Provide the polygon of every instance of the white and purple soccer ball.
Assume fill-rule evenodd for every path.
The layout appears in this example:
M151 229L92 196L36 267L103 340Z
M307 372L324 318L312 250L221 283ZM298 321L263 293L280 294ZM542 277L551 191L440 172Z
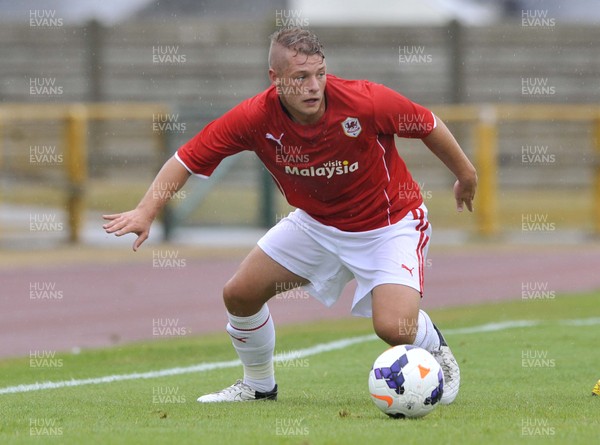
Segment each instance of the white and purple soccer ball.
M396 418L415 418L425 416L434 409L442 397L444 383L442 369L434 357L424 349L410 345L400 345L388 349L375 360L373 367L369 374L369 388L372 400L379 409L389 416Z

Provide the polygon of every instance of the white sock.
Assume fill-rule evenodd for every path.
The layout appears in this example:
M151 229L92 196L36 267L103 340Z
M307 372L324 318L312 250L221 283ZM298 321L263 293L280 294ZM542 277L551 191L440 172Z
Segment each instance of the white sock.
M419 310L417 334L413 344L426 350L431 352L440 348L440 340L437 332L430 318L426 312L422 310Z
M228 313L229 322L226 329L232 339L232 343L244 367L244 377L243 382L257 391L264 392L271 391L275 385L273 358L275 343L275 334L274 323L266 303L258 313L248 317L239 317Z

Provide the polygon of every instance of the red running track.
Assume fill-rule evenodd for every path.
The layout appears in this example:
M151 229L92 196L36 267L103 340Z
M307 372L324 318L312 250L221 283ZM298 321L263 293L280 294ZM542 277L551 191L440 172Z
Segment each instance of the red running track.
M108 346L139 340L157 338L155 334L194 334L223 331L226 321L220 294L223 285L236 269L241 260L188 260L184 267L169 269L154 269L151 262L140 264L83 264L64 266L40 267L0 270L0 335L0 357L27 356L33 351L57 351ZM586 291L600 289L600 246L566 246L553 249L547 247L467 249L430 254L425 280L426 290L423 306L427 308L451 306L506 299L521 299L523 290L553 293ZM349 285L339 302L328 309L312 298L304 298L297 292L290 298L275 298L269 303L276 324L293 323L348 317L354 286Z

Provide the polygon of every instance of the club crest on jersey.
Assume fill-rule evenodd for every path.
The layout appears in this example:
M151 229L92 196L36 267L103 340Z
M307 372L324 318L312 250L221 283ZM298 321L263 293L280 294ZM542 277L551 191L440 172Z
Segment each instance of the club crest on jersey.
M362 129L358 118L351 117L347 117L341 124L344 132L347 136L352 137L356 137L361 133Z

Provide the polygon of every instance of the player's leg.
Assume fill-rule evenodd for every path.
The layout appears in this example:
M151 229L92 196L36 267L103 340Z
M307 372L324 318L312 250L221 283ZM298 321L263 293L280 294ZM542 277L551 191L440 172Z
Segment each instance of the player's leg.
M431 352L437 350L443 342L443 338L425 311L419 309L421 296L417 290L408 286L396 284L384 284L374 288L372 292L373 325L378 336L392 346L402 344L413 344Z
M268 300L283 289L288 290L307 283L307 280L288 270L269 256L260 248L260 247L256 246L242 262L234 275L224 286L223 295L224 302L228 312L237 317L247 317L257 313L266 304Z
M336 253L337 245L320 238L319 234L326 227L315 221L299 209L281 220L258 241L258 245L241 264L239 269L224 288L224 298L229 320L227 330L232 338L232 342L244 366L244 380L221 392L201 397L200 402L255 400L260 396L274 398L278 387L274 385L273 358L275 336L273 323L266 302L279 291L287 291L298 285L306 285L306 290L315 298L328 306L336 301L347 282L352 278L352 274L340 261Z
M374 288L372 292L372 299L373 323L375 331L380 338L392 346L402 344L412 344L431 352L438 350L442 343L443 338L432 322L428 314L419 308L421 297L419 292L414 288L399 284L383 284Z
M413 344L431 352L443 368L445 379L445 389L441 403L449 403L454 400L458 392L460 380L459 368L453 355L444 338L425 311L419 309L420 300L423 290L427 254L431 231L425 205L411 211L403 220L385 229L359 237L360 243L350 249L344 260L356 277L358 285L352 312L357 315L372 315L375 330L382 339L391 345L402 344Z
M402 344L411 344L422 348L430 352L436 359L442 368L444 375L444 392L440 403L445 404L452 403L458 394L460 382L460 373L458 365L450 349L441 333L433 323L427 313L419 308L421 298L420 293L411 287L397 284L382 284L372 289L372 299L373 323L375 331L380 338L392 346Z
M268 308L267 301L283 289L288 290L307 283L305 279L293 273L268 256L260 247L256 246L241 264L237 271L224 287L223 296L228 315L227 331L231 337L233 345L244 366L244 377L243 382L259 392L267 392L273 390L275 383L273 364L273 356L275 344L275 331L273 319Z
M375 331L379 337L391 346L402 344L411 344L422 348L430 352L438 350L442 343L443 338L432 322L428 314L419 308L421 297L417 290L408 286L397 284L383 284L374 288L372 292L372 299L373 323Z
M306 283L306 280L291 272L268 256L258 245L250 253L242 263L237 271L224 287L223 296L228 315L227 331L231 337L233 345L244 367L244 378L222 391L200 397L198 402L218 402L266 399L277 400L277 387L274 376L273 357L275 342L275 333L274 324L266 302L281 289L289 289Z

